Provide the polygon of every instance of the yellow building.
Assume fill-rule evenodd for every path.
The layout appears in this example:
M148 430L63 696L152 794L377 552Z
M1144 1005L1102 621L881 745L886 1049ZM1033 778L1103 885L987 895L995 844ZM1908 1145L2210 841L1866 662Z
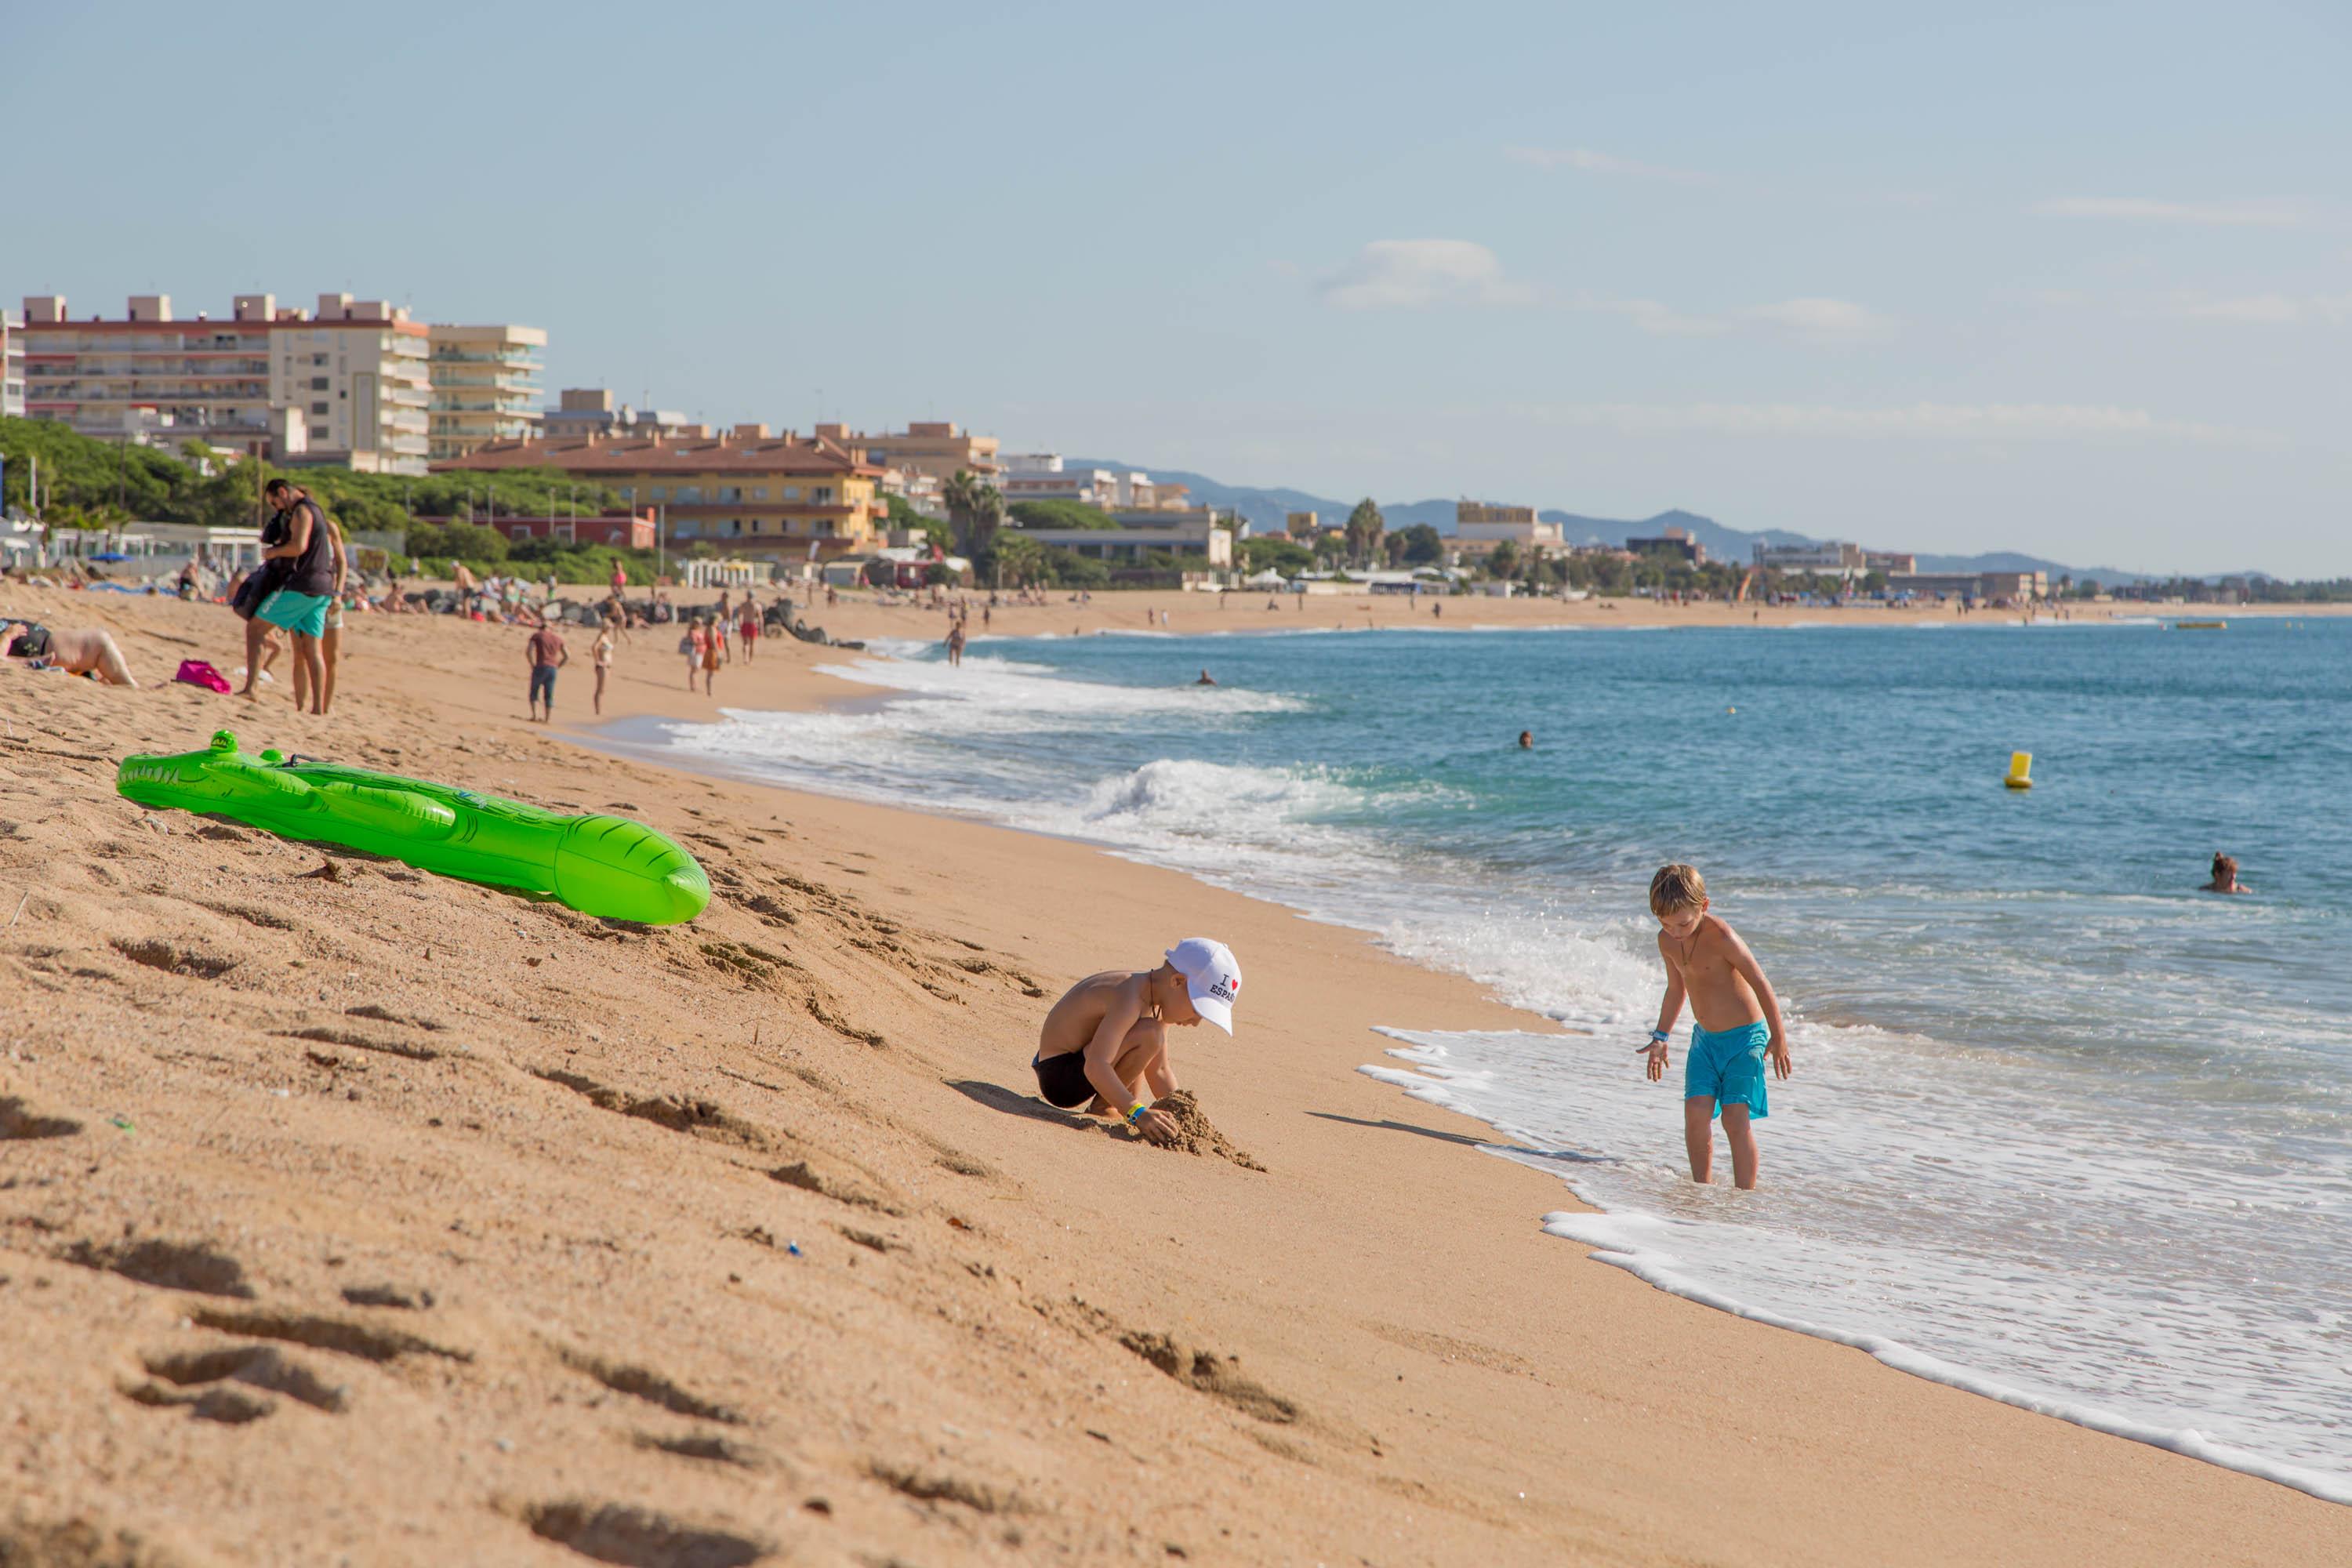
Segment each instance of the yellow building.
M491 442L467 456L433 464L435 472L456 473L524 468L551 468L618 490L630 509L658 508L672 549L707 542L732 555L804 562L813 544L820 561L867 553L882 545L887 510L879 489L883 470L828 437L801 437L752 423L717 437L540 438Z
M864 450L869 461L911 474L920 474L943 482L962 471L970 471L983 479L995 480L1003 471L998 458L1000 443L998 437L972 436L952 422L911 422L905 431L866 434L851 431L845 424L818 424L813 432L819 439L829 439L851 451Z

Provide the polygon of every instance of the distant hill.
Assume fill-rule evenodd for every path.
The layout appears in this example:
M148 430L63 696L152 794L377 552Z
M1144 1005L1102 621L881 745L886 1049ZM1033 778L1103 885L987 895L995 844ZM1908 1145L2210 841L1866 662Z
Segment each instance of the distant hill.
M1291 510L1314 510L1329 524L1342 523L1357 501L1317 495L1290 488L1231 486L1199 473L1118 460L1070 457L1067 467L1144 471L1160 481L1184 484L1195 502L1237 512L1260 531L1280 531ZM1560 523L1569 542L1622 544L1628 537L1655 537L1671 526L1685 529L1715 559L1748 562L1756 544L1801 544L1817 542L1809 536L1786 530L1743 531L1677 508L1638 521L1602 519L1547 508L1537 514L1542 521ZM1922 572L2045 571L2053 580L2063 574L2111 585L2152 580L2145 574L2107 567L2079 568L2012 551L1972 555L1918 554L1917 564ZM1455 500L1448 500L1379 502L1391 531L1426 522L1449 536L1455 529ZM1900 548L1896 541L1874 539L1861 542L1874 548Z

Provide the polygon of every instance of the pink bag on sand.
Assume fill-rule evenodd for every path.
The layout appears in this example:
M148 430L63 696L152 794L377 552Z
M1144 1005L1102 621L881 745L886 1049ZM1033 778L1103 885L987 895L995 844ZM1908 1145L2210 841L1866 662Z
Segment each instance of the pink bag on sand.
M228 680L209 662L196 659L184 659L174 678L175 681L204 687L217 693L229 693L232 689Z

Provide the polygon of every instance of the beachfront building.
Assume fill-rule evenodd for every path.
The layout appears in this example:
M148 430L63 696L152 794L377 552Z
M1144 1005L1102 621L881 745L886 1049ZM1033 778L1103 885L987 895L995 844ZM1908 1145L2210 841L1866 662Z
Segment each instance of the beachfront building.
M144 444L165 433L252 455L267 455L271 449L271 364L269 353L273 303L269 296L239 296L230 320L176 320L169 295L133 296L121 320L70 321L64 295L26 296L21 328L23 412L30 417L60 421L86 437Z
M1954 597L1994 603L2023 603L2049 596L2046 572L1934 573L1889 574L1887 593L1944 598Z
M1753 563L1760 570L1833 575L1858 575L1867 570L1864 552L1856 544L1836 541L1795 544L1770 544L1759 541L1753 545Z
M999 460L1000 438L970 434L953 422L910 422L904 431L865 434L851 431L845 424L818 424L812 434L852 450L863 450L868 462L913 476L921 476L941 484L963 470L993 483L1005 469Z
M1459 500L1454 548L1460 556L1474 558L1490 554L1500 543L1510 542L1521 555L1543 555L1560 552L1566 547L1561 524L1539 521L1534 507Z
M428 328L384 300L355 300L349 293L321 293L313 314L277 310L268 333L272 407L300 410L307 431L304 454L278 453L278 460L349 468L356 471L418 475L428 471L430 393ZM269 296L253 297L263 311L269 311Z
M604 388L562 388L556 406L541 410L540 429L550 441L572 441L595 436L674 437L705 433L681 411L639 408L616 403L614 393Z
M583 544L603 544L621 548L653 549L656 542L657 518L651 508L638 512L615 514L528 516L494 515L483 521L512 542L542 537ZM446 524L465 519L418 517L419 523Z
M1146 508L1114 515L1120 525L1117 530L1023 528L1018 532L1041 543L1068 549L1079 555L1110 562L1141 565L1153 552L1180 556L1204 556L1212 569L1230 570L1234 558L1234 531L1221 525L1215 511L1204 509L1179 511Z
M548 339L544 330L517 325L436 324L428 325L429 361L428 457L434 460L460 457L493 441L526 438L536 431L541 419L538 374Z
M24 342L21 318L12 311L0 308L0 416L21 417L26 414L24 371Z
M1865 550L1863 553L1864 570L1890 574L1909 574L1917 571L1916 555L1910 552Z
M1705 564L1706 558L1706 549L1685 528L1669 526L1658 536L1627 538L1624 548L1637 557L1661 552L1671 552L1681 555L1687 563L1695 566Z
M763 424L741 424L724 435L554 440L543 437L491 443L463 458L435 463L434 472L462 473L524 468L552 468L620 491L633 510L655 509L673 549L708 541L733 554L793 562L868 553L881 542L886 519L880 468L829 438L773 433Z
M1296 510L1286 513L1286 534L1295 542L1310 545L1320 534L1320 521L1318 512L1312 510Z

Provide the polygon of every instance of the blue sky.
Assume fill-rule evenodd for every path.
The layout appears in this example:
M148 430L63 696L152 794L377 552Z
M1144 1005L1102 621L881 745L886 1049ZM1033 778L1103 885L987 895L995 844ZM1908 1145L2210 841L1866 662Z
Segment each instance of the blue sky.
M574 5L234 6L5 7L0 21L12 124L0 296L63 291L74 311L119 314L127 293L165 290L185 314L257 288L303 304L322 289L394 298L428 319L519 321L549 331L548 385L603 384L718 422L955 418L1011 444L1201 470L1223 479L1402 500L1464 494L1633 518L1679 505L1727 521L1937 551L2022 548L2086 565L2352 574L2352 6L2254 5Z

